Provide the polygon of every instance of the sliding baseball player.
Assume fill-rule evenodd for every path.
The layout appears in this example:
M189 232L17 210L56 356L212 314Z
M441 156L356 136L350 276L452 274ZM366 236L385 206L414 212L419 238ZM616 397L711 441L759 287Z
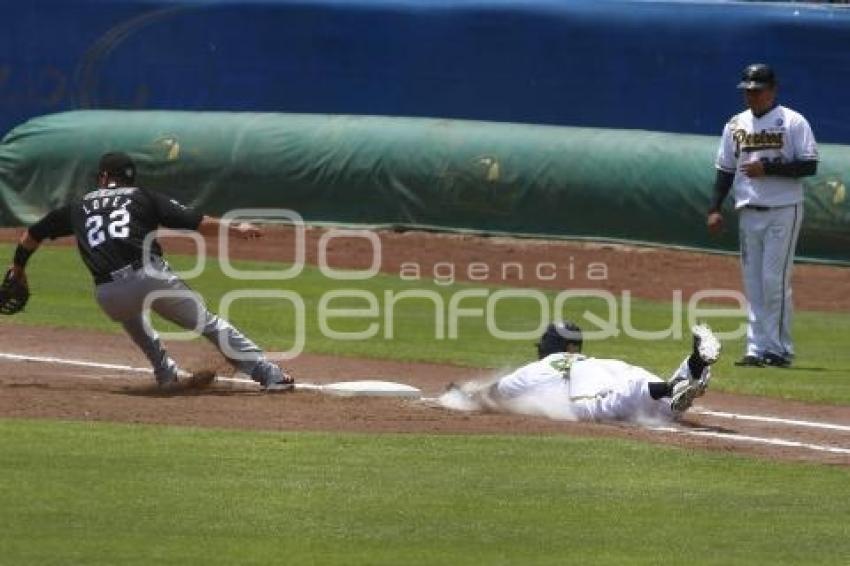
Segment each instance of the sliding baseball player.
M692 404L694 399L704 394L711 378L710 367L720 357L721 345L708 326L700 325L693 327L693 349L667 382L642 368L619 360L592 358L581 353L583 340L580 328L570 322L549 325L537 346L539 359L487 384L470 383L452 387L441 397L441 403L449 408L476 409L539 414L553 413L562 418L584 421L638 420L642 418L669 420L678 419ZM457 395L464 398L458 403Z

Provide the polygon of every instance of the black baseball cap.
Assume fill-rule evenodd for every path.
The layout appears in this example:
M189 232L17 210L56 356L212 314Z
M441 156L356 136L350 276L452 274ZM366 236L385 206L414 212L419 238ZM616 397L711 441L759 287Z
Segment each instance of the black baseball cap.
M132 159L128 154L121 152L110 152L101 156L98 169L99 173L106 173L113 177L118 177L128 181L134 180L136 169L135 164Z
M742 80L738 83L737 88L743 90L759 90L773 87L777 83L773 69L767 65L762 63L750 64L745 68L742 74Z

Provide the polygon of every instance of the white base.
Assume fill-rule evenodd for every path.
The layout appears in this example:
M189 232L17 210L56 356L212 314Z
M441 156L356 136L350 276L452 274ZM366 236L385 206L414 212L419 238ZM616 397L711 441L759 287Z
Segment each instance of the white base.
M348 397L361 396L384 397L421 398L421 389L408 385L394 382L375 380L357 380L320 385L304 384L296 384L296 390L316 390L325 394Z

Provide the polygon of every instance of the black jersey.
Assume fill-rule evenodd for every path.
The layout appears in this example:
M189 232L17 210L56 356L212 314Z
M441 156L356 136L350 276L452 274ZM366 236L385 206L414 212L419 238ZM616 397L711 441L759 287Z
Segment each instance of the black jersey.
M29 235L37 241L71 235L75 235L81 257L96 281L108 278L109 274L128 265L141 266L145 238L159 227L195 230L201 222L203 215L161 194L141 188L118 186L93 190L75 202L53 211L29 228ZM154 238L150 244L150 252L157 257L163 255L159 244Z

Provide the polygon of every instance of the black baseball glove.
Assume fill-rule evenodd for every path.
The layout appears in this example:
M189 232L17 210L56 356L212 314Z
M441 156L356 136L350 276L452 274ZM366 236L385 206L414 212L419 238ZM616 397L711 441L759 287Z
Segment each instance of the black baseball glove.
M0 314L9 315L15 314L21 311L26 304L30 296L29 289L25 279L21 280L17 279L14 275L12 269L8 269L0 286Z

